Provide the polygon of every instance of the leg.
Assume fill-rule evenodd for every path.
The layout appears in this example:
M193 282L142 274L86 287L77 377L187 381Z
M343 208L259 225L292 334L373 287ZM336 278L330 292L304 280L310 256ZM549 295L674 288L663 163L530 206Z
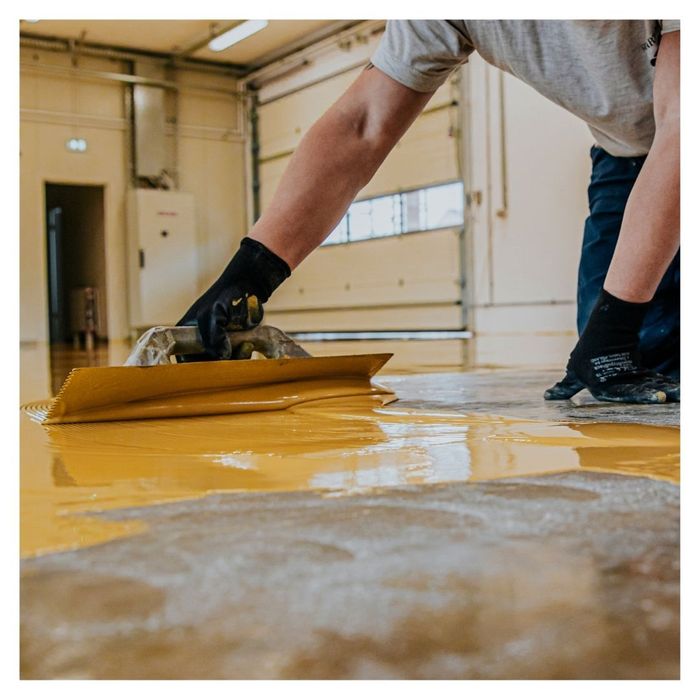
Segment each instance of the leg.
M640 333L640 348L644 365L662 374L680 381L680 251L672 262L668 270L662 279Z
M583 242L578 276L577 317L578 333L582 333L600 293L615 249L627 200L646 158L621 158L612 156L598 146L591 149L592 175L588 191L590 214L585 223ZM675 379L680 378L680 253L674 260L659 286L640 332L640 348L643 364L647 367ZM545 398L549 400L569 399L584 387L580 381L567 373L566 377L545 392Z
M578 277L577 314L577 326L580 334L583 330L603 284L617 240L627 199L644 162L644 157L630 158L615 157L595 146L591 152L593 167L590 185L588 190L590 214L585 223L583 243ZM661 282L646 316L640 335L640 349L645 366L658 372L676 378L680 377L680 254L675 258Z

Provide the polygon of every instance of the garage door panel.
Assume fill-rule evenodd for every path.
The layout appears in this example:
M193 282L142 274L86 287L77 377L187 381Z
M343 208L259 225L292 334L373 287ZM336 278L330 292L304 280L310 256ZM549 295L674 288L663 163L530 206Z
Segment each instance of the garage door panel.
M405 134L369 183L358 195L359 199L398 191L415 189L427 185L459 179L456 155L456 142L451 136L451 112L454 108L448 107L421 115Z
M459 179L456 157L456 145L450 131L452 107L446 107L421 116L410 128L368 184L357 196L361 199L393 192L411 190L427 185ZM260 163L261 205L263 211L269 203L292 156L287 155Z
M461 229L441 229L321 247L307 258L280 288L266 306L266 320L290 331L359 330L433 330L462 328ZM457 108L454 104L456 85L449 81L436 91L423 112L409 129L366 187L358 195L359 200L458 180L457 151L453 126L457 120ZM364 69L358 67L262 105L258 109L260 145L259 175L261 212L269 205L295 149L306 131L342 94Z
M295 148L305 133L320 116L332 105L363 70L359 68L306 88L302 91L283 97L268 104L260 106L258 113L260 124L260 157L264 159Z
M369 307L358 309L348 309L341 311L333 309L324 309L300 311L269 311L266 305L265 322L291 332L337 331L344 332L381 330L386 331L427 330L457 330L462 328L462 318L461 307L455 303L448 304L433 304L421 306Z
M303 136L318 118L336 101L358 76L363 69L358 69L339 75L317 84L259 107L258 113L260 129L260 157L263 161L293 150L297 147ZM450 104L453 99L453 89L450 83L446 83L436 91L424 110L430 112Z
M299 266L292 277L275 294L270 310L287 310L310 309L458 302L461 296L459 257L460 233L456 230L446 230L406 235L319 248Z
M260 164L259 176L261 185L260 192L260 201L261 211L264 211L271 200L278 186L284 172L292 156L287 156L269 161Z
M304 348L315 356L345 355L363 353L391 353L392 357L382 370L382 374L406 371L429 371L438 369L442 371L452 368L457 371L462 367L466 340L438 340L404 343L395 341L359 341L303 342Z

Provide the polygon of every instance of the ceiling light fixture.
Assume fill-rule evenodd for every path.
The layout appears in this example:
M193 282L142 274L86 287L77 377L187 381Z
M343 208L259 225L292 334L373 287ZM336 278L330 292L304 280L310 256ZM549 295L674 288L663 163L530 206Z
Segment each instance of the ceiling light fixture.
M211 51L218 52L225 50L267 27L269 20L247 20L232 29L213 39L209 42L208 46Z

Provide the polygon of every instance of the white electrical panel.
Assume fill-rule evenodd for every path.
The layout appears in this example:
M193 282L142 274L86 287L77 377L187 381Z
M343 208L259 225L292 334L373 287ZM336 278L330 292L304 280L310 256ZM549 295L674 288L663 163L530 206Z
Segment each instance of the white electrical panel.
M143 329L158 325L174 325L196 299L198 288L197 280L198 258L194 196L192 194L162 190L137 189L129 191L127 199L128 233L129 320L131 329Z

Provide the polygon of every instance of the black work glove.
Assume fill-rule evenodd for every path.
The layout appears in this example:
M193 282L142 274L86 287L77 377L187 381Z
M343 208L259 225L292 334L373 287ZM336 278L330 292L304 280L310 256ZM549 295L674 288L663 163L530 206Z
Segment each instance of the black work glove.
M569 358L564 379L547 390L543 397L548 400L568 399L586 387L597 400L630 403L661 403L680 400L680 385L675 381L644 368L638 350L639 334L649 303L633 303L620 300L606 291L602 290L586 326Z
M255 327L261 322L263 315L262 304L266 302L275 289L291 274L289 265L260 242L246 237L241 241L240 248L216 282L192 305L177 325L197 325L207 354L180 358L202 360L231 359L234 353L226 330L245 330Z

